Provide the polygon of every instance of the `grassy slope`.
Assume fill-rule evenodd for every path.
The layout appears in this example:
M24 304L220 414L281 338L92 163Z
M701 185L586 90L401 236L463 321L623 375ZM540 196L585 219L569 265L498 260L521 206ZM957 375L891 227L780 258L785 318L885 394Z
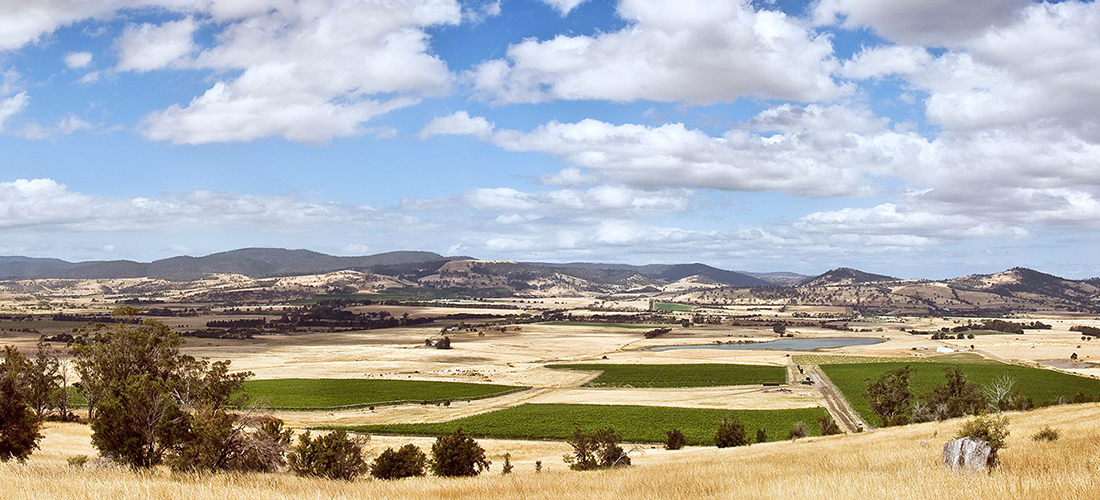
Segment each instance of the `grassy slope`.
M651 364L647 365L625 364L566 364L564 365L548 365L549 368L580 370L585 371L602 371L602 375L584 385L594 387L621 387L654 388L725 386L760 384L767 382L785 383L785 367L776 366L724 364Z
M683 432L690 445L711 445L717 425L726 415L736 415L746 427L750 440L754 440L756 428L766 428L770 440L785 438L796 421L804 421L807 433L818 434L816 419L828 413L822 408L777 410L727 410L618 405L527 404L511 408L441 423L423 424L399 424L355 426L347 429L362 432L417 435L440 435L449 434L459 427L471 435L481 437L527 439L567 439L577 427L585 430L612 427L628 442L665 442L667 431L677 428Z
M841 391L855 410L869 422L878 425L881 421L871 410L866 397L866 389L869 383L888 371L910 366L913 370L910 380L910 389L913 394L919 395L931 392L933 388L945 382L944 369L957 366L969 381L982 385L988 385L1004 375L1016 380L1014 389L1039 404L1056 400L1060 397L1071 398L1079 392L1094 395L1100 392L1100 380L1075 376L1049 370L997 363L938 363L878 363L832 364L820 365L826 374Z
M244 386L252 401L276 408L293 409L312 409L357 406L404 401L417 402L423 401L456 400L479 398L511 391L519 388L505 385L422 381L362 379L274 379L245 381Z
M968 474L948 470L940 465L942 445L963 425L957 420L883 429L858 434L723 449L697 448L671 452L649 450L633 457L635 466L616 470L582 473L569 471L560 460L545 463L544 472L536 474L531 462L518 463L514 473L501 477L499 458L494 456L491 472L475 478L419 478L396 481L363 480L351 482L296 477L290 474L173 474L164 469L138 474L123 468L79 469L65 466L66 453L45 444L40 456L57 455L50 461L32 457L32 464L0 463L0 497L31 500L88 499L190 500L215 497L222 500L348 498L392 498L496 500L519 498L570 500L591 498L698 499L762 498L848 498L950 500L962 498L1000 500L1020 497L1037 500L1094 498L1099 480L1096 457L1100 455L1100 404L1048 408L1010 416L1008 446L1000 455L1001 465L990 474ZM1034 442L1028 437L1046 424L1062 429L1062 438L1055 442Z

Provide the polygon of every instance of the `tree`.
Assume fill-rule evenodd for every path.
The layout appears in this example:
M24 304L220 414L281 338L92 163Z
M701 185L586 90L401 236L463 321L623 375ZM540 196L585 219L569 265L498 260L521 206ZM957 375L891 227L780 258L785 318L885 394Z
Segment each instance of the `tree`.
M944 370L946 380L944 384L938 386L930 393L921 396L922 403L932 408L942 408L943 412L937 412L941 419L961 417L967 415L975 415L981 413L989 403L987 398L979 386L968 381L957 367L952 367Z
M27 377L28 387L27 400L40 420L44 420L57 403L57 392L61 387L62 377L60 373L60 362L58 357L51 346L40 340L37 345L36 357L28 363Z
M135 468L146 468L161 464L168 455L173 468L180 470L227 470L232 457L239 455L242 436L251 420L228 412L227 407L243 402L239 395L242 383L251 373L229 374L229 361L209 363L178 353L183 340L160 321L147 320L137 325L120 323L111 328L99 325L83 332L72 344L76 369L81 379L80 386L88 397L93 445L105 456Z
M432 472L438 476L475 476L488 469L492 462L486 459L484 449L472 438L464 434L461 428L457 428L452 435L438 437L431 449L432 458L430 464Z
M568 441L574 451L564 457L565 462L570 464L570 468L574 470L590 470L629 466L631 462L630 458L619 445L621 437L613 428L601 429L591 433L586 433L575 427L574 433Z
M368 467L362 455L363 439L350 437L344 430L338 430L325 435L312 438L309 431L299 437L299 442L290 453L288 461L292 470L299 476L313 476L333 479L352 480L367 471Z
M679 429L674 429L666 433L667 439L666 438L665 448L669 450L679 450L685 445L686 439L685 437Z
M22 462L38 447L38 441L43 437L39 430L41 421L27 402L27 395L30 391L26 373L30 370L30 361L13 346L5 346L3 359L0 363L0 463L13 459Z
M745 427L736 416L725 417L718 427L714 440L715 445L719 448L738 446L743 446L749 444Z
M880 417L883 426L903 425L909 422L913 404L913 397L909 389L909 380L912 370L908 365L902 368L886 372L877 380L869 385L867 391L867 398L874 413Z
M388 480L425 475L425 466L427 458L423 451L413 444L406 444L396 451L392 448L388 448L384 451L373 461L370 471L371 476L378 479Z

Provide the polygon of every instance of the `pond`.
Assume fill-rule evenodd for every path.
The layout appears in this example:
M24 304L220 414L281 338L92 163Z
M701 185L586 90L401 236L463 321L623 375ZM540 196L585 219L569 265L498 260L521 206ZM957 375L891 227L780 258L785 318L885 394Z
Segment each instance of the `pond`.
M825 349L848 346L869 345L884 342L885 339L877 338L853 337L833 337L831 338L809 338L783 339L765 342L688 345L666 346L651 347L645 350L656 351L661 351L687 349L751 350L811 351L821 349Z

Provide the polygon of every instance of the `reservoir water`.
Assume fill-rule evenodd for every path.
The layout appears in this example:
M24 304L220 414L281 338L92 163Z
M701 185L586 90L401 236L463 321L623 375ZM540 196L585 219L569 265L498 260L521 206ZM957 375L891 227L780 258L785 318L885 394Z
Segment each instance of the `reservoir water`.
M809 338L783 339L765 342L711 344L664 346L651 347L645 350L656 351L661 351L687 349L751 350L811 351L815 350L849 346L880 344L885 339L877 338L855 337L833 337L831 338Z

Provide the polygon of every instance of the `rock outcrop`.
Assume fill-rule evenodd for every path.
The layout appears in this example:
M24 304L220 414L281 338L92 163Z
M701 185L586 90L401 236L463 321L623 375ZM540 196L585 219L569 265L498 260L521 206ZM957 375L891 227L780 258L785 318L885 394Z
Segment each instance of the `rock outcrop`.
M960 438L945 444L943 450L943 460L945 465L952 468L965 470L986 471L992 468L996 460L996 454L992 449L989 444L984 441L972 438Z

